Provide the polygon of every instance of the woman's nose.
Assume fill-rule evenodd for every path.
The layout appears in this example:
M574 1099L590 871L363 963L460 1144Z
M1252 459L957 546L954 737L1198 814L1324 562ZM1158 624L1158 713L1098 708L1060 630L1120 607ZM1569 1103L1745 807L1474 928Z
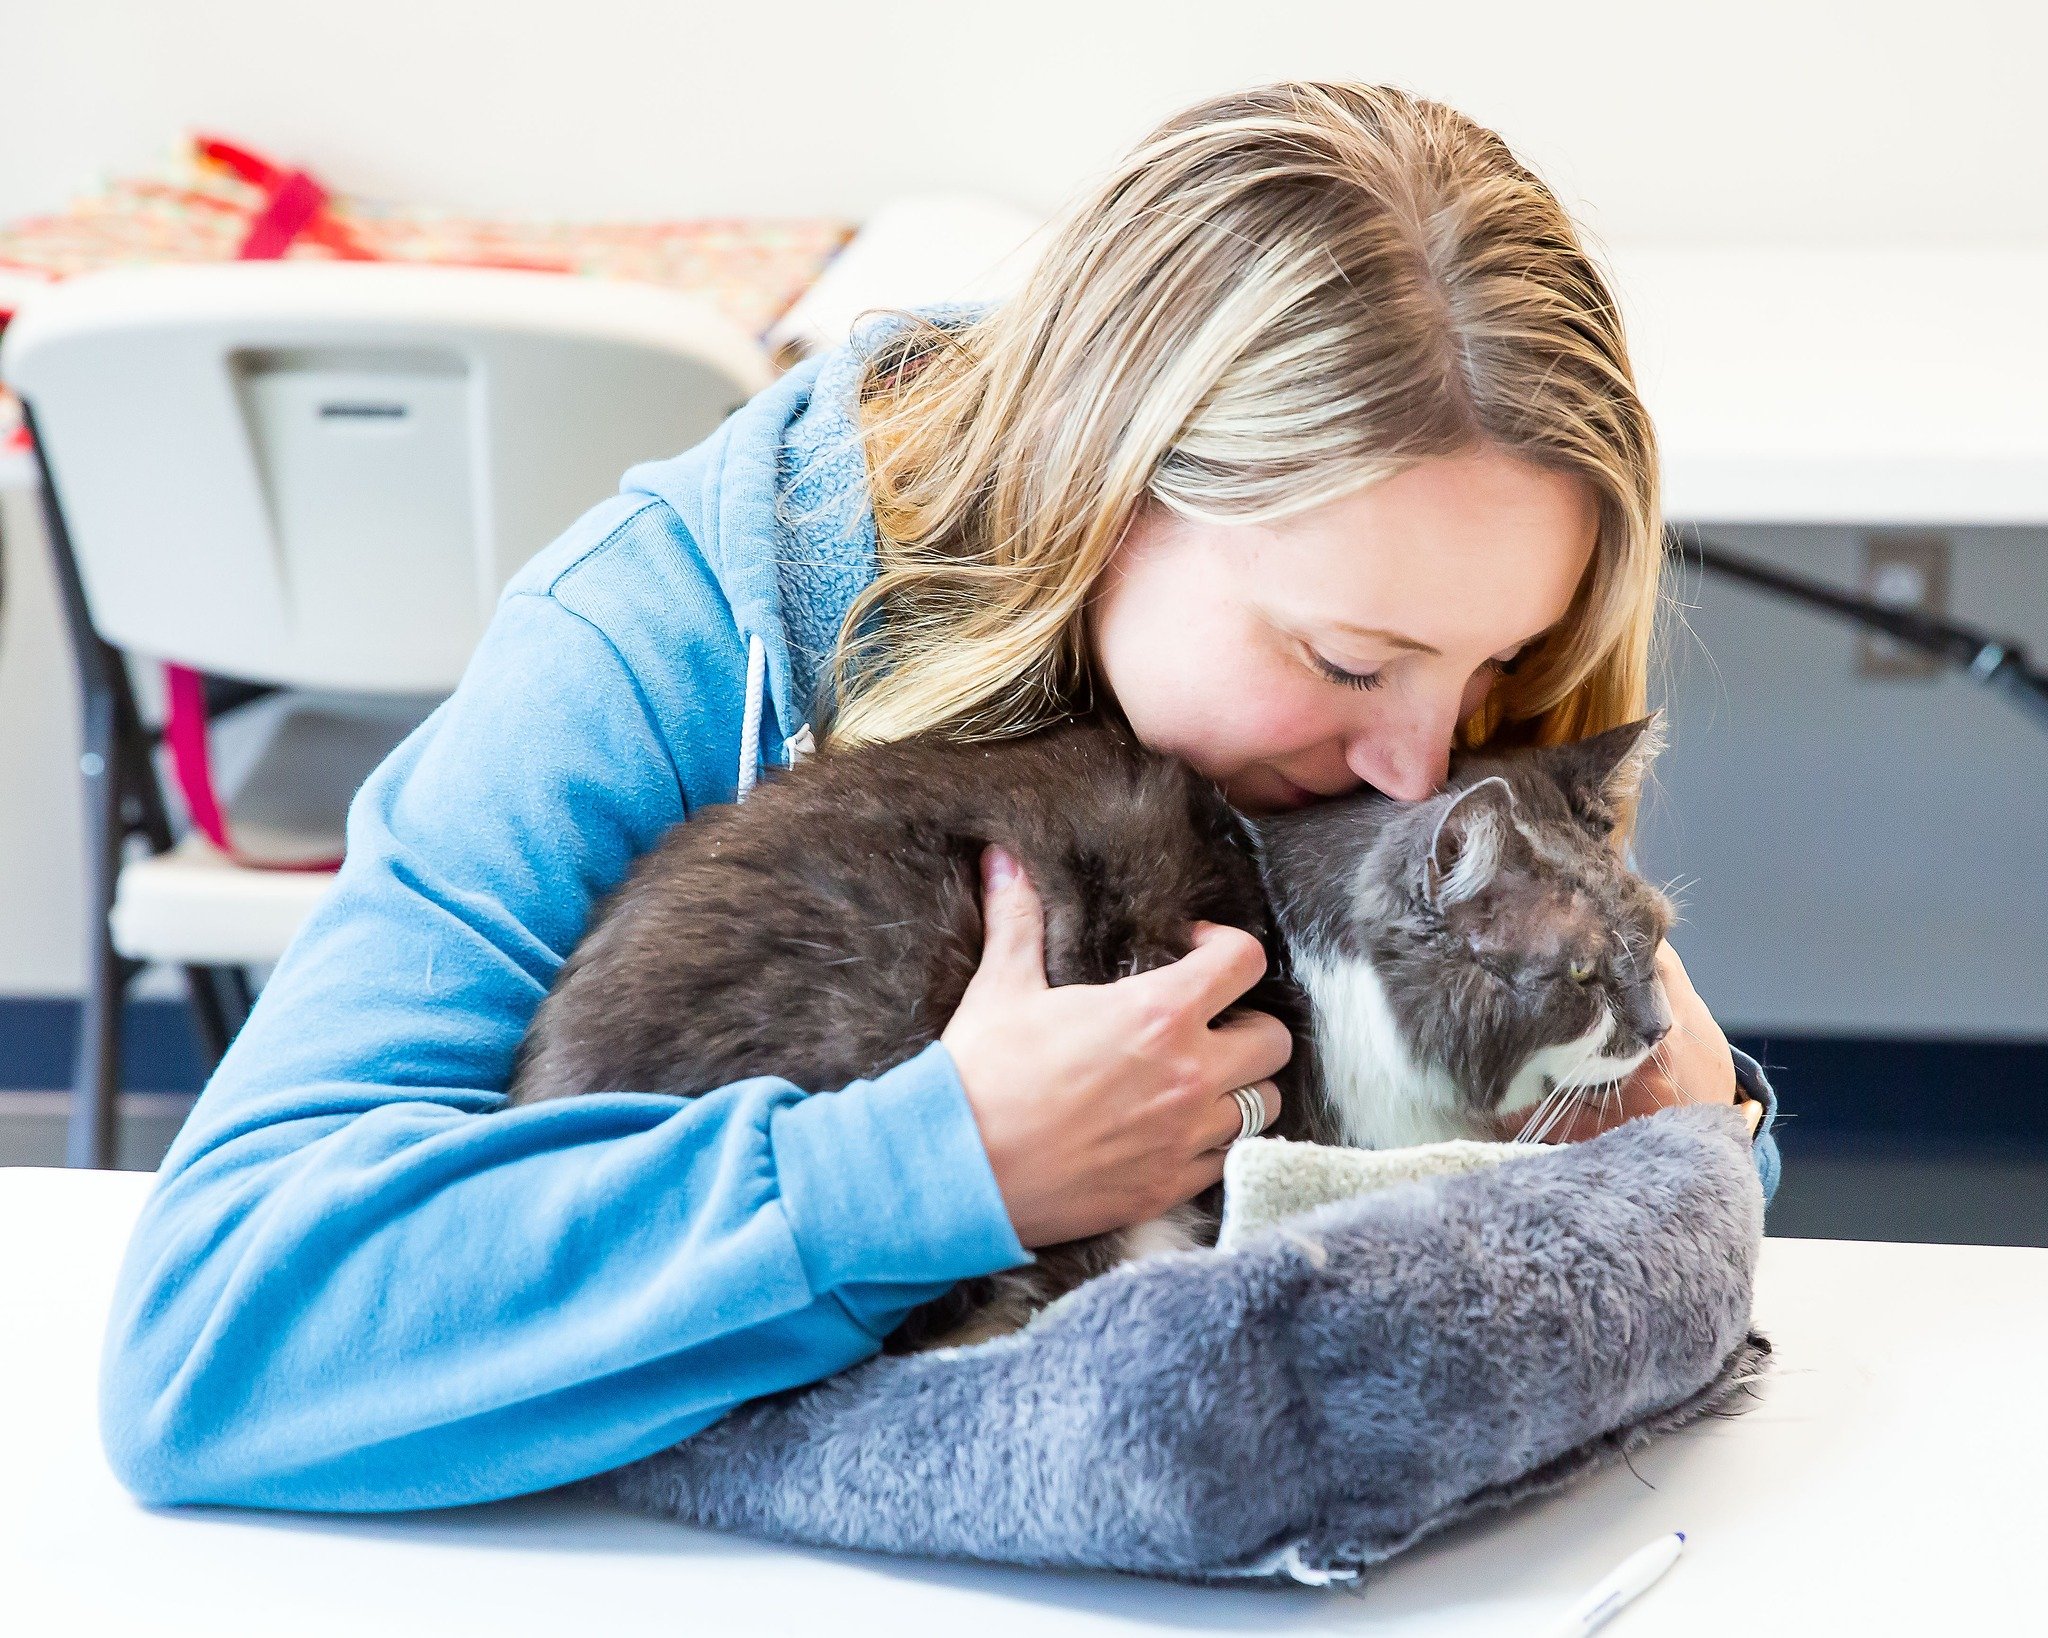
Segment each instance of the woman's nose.
M1447 777L1450 749L1457 722L1454 703L1450 709L1419 715L1397 724L1380 723L1377 732L1356 737L1347 748L1347 762L1355 776L1398 801L1419 801L1439 791Z

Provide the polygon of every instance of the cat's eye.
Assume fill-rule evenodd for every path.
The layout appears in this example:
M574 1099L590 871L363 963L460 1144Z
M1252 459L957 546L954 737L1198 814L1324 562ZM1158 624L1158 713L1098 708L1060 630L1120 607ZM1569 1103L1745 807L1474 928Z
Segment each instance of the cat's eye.
M1567 977L1575 984L1584 985L1591 981L1595 973L1595 965L1589 961L1575 961L1567 968Z

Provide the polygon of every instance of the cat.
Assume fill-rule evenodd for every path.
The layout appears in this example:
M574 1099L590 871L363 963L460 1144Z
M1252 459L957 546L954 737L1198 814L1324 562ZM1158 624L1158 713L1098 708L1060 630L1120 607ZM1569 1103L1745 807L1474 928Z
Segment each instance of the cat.
M1443 793L1415 804L1392 803L1371 792L1252 821L1291 974L1306 995L1312 1019L1310 1083L1341 1143L1377 1149L1500 1134L1505 1125L1543 1136L1569 1111L1571 1095L1613 1085L1645 1061L1673 1026L1655 958L1675 915L1668 898L1625 866L1611 846L1618 819L1663 745L1662 712L1572 744L1456 758Z
M980 851L997 841L1017 857L1043 902L1048 981L1102 984L1185 955L1195 919L1237 925L1267 946L1270 970L1236 1005L1278 1016L1297 1039L1270 1137L1375 1146L1497 1134L1501 1121L1627 1074L1670 1026L1653 960L1671 913L1661 895L1626 869L1608 838L1659 742L1654 716L1572 746L1458 757L1441 794L1407 805L1370 790L1278 815L1246 817L1191 768L1104 722L1069 722L1019 740L966 746L931 736L814 756L758 786L743 804L711 807L669 832L605 902L536 1013L517 1056L508 1106L612 1089L691 1095L753 1075L776 1074L813 1093L876 1075L937 1039L978 965L981 943ZM1153 1223L1038 1250L1032 1265L968 1281L911 1313L885 1343L891 1351L973 1342L1018 1328L1055 1297L1137 1254L1213 1244L1220 1219L1220 1185Z
M826 750L758 785L742 804L707 807L648 852L598 913L532 1020L515 1066L511 1105L616 1088L690 1095L755 1074L777 1074L812 1092L835 1089L904 1061L940 1035L980 961L982 930L979 860L984 843L1001 842L1020 862L1044 906L1048 982L1102 984L1185 955L1194 919L1238 925L1273 950L1278 942L1249 831L1216 789L1177 760L1147 752L1123 732L1076 724L996 745L961 745L929 737L843 752ZM1033 1265L969 1281L911 1313L887 1341L893 1352L1014 1330L1053 1298L1135 1254L1213 1242L1221 1189L1200 1200L1131 1230L1038 1249ZM1283 1098L1274 1134L1330 1141L1291 1064L1277 1079ZM1300 1040L1308 1023L1299 990L1275 969L1239 1002L1281 1018Z

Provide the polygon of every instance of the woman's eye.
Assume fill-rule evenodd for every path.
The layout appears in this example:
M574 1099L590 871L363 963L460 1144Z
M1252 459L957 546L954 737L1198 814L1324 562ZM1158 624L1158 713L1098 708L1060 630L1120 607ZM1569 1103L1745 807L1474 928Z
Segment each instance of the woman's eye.
M1382 672L1359 673L1346 670L1327 661L1319 655L1314 655L1314 662L1320 671L1331 680L1359 690L1370 690L1379 686L1383 680Z

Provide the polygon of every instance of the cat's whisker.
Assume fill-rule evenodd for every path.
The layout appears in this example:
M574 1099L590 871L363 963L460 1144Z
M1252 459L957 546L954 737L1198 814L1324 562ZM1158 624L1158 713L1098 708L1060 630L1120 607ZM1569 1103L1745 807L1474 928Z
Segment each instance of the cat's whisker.
M1570 1129L1587 1107L1589 1096L1595 1088L1574 1085L1565 1103L1561 1106L1551 1132L1546 1134L1546 1139Z
M1676 899L1698 883L1698 875L1686 876L1673 877L1658 890L1666 897Z
M1518 1134L1516 1141L1525 1144L1537 1144L1544 1141L1564 1104L1570 1100L1569 1088L1555 1086L1532 1111Z
M1702 1038L1688 1026L1674 1018L1672 1027L1679 1031L1696 1044L1702 1044Z
M1538 1115L1549 1107L1548 1118L1539 1123L1534 1117L1523 1129L1525 1134L1536 1129L1532 1143L1541 1143L1557 1128L1561 1128L1573 1113L1572 1105L1582 1101L1587 1090L1602 1093L1602 1110L1606 1110L1606 1100L1620 1100L1620 1081L1604 1081L1595 1087L1580 1086L1575 1077L1599 1056L1605 1040L1596 1040L1579 1055L1579 1061L1557 1081L1538 1108ZM1557 1106L1549 1108L1554 1099Z
M1578 1084L1575 1079L1578 1073L1599 1054L1604 1041L1596 1041L1585 1048L1571 1068L1553 1084L1552 1091L1539 1104L1536 1112L1524 1127L1519 1141L1542 1142L1566 1122L1581 1094L1589 1089Z
M1603 1132L1620 1125L1626 1116L1626 1109L1622 1104L1622 1083L1618 1081L1609 1081L1599 1089L1599 1129Z
M1661 1091L1653 1089L1652 1098L1660 1108L1674 1107L1683 1100L1676 1088L1676 1082L1669 1060L1665 1055L1666 1049L1661 1045L1653 1049L1649 1055L1663 1073L1663 1084L1672 1089L1672 1095L1667 1099Z
M1554 1082L1549 1090L1527 1114L1513 1141L1517 1143L1528 1143L1537 1141L1532 1135L1546 1119L1555 1101L1564 1094L1565 1088Z
M1568 1096L1570 1089L1555 1085L1531 1111L1513 1141L1519 1144L1533 1144L1541 1142L1557 1105Z
M1574 1113L1584 1089L1574 1086L1559 1088L1561 1095L1554 1105L1548 1118L1534 1136L1533 1141L1546 1144L1560 1130L1564 1128Z
M1566 1117L1579 1089L1572 1079L1597 1050L1596 1046L1587 1049L1565 1074L1554 1080L1551 1089L1539 1103L1525 1123L1517 1140L1532 1143L1542 1143Z

